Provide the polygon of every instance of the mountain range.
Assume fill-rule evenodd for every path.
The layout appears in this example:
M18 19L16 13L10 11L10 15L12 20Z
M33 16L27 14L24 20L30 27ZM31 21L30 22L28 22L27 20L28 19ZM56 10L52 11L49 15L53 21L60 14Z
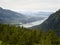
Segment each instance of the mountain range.
M11 11L12 10L4 9L0 7L0 23L6 23L7 24L8 23L8 24L26 24L26 23L30 23L35 21L42 20L46 18L45 16L43 18L42 15L43 13L47 15L46 13L48 13L48 12L45 13L44 12L41 14L40 13L33 13L33 12L31 13L27 11L29 13L23 12L22 14L21 12L18 13L19 12ZM49 16L51 13L49 12ZM35 15L34 17L33 15ZM40 17L39 14L40 14ZM47 16L48 17L48 16Z

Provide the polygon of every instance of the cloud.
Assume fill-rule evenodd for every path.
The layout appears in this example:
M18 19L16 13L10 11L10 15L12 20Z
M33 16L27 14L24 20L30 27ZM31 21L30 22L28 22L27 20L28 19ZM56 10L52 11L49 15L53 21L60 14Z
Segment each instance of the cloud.
M6 8L14 10L56 10L60 8L60 0L0 0L0 6Z

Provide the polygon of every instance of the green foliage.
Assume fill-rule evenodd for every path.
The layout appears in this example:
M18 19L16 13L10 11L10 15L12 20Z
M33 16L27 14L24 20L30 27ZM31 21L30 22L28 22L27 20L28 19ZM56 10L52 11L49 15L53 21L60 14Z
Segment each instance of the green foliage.
M17 27L13 25L10 25L0 24L0 38L1 42L0 40L0 45L60 45L60 37L57 36L54 31L50 30L49 32L45 33L40 30L35 29L37 30L31 29L33 30L20 27Z

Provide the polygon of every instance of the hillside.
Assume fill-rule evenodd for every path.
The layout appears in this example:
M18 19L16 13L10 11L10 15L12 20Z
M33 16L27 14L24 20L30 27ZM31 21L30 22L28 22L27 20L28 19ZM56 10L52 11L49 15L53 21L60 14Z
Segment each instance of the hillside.
M41 24L37 26L31 27L33 28L42 29L40 30L47 31L53 29L60 37L60 10L59 10L49 16L49 18Z
M19 23L23 22L23 20L27 18L27 17L20 13L15 12L7 9L4 9L0 7L0 23Z

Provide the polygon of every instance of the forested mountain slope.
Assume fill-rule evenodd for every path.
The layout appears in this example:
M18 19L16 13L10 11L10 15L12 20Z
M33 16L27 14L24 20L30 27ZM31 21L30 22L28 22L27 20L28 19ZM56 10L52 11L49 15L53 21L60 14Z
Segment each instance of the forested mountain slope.
M50 17L41 24L37 26L31 27L33 28L42 29L40 30L47 31L53 29L60 37L60 10L57 11L49 16Z

